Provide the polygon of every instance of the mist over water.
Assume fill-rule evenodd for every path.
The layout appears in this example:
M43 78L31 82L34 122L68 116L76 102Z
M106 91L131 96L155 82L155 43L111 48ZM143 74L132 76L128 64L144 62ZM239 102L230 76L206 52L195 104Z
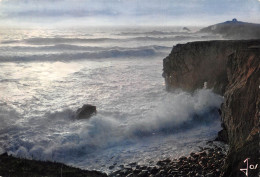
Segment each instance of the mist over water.
M170 53L173 45L198 39L203 40L218 39L218 36L208 36L184 32L180 28L144 29L129 29L94 30L55 30L33 31L29 32L25 30L1 31L0 49L1 53L0 60L0 151L5 151L16 156L33 159L58 161L83 168L107 171L109 166L116 163L121 164L132 162L147 163L168 157L174 158L186 154L204 144L208 140L213 139L220 128L220 122L217 110L223 100L220 96L207 89L198 90L191 94L180 90L170 93L166 92L162 72L162 59ZM75 111L84 104L92 104L97 106L97 114L88 120L74 120Z

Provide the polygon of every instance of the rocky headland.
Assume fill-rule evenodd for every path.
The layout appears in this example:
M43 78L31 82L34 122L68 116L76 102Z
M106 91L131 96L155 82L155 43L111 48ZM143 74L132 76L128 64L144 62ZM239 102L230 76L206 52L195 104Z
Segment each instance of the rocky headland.
M238 20L234 18L233 20L224 22L209 26L200 30L199 32L206 33L210 33L222 35L225 39L260 39L260 24L250 23L239 21Z
M163 74L166 84L168 90L179 88L191 92L197 89L205 87L214 89L213 91L224 96L225 100L220 109L223 130L219 132L217 140L228 142L230 148L224 163L221 167L221 176L229 177L246 176L240 169L246 167L245 159L249 158L249 164L254 165L259 164L259 140L260 92L260 40L237 40L235 41L216 41L194 42L184 44L180 44L174 47L169 56L164 59L163 64ZM259 166L255 169L248 168L248 176L258 176Z

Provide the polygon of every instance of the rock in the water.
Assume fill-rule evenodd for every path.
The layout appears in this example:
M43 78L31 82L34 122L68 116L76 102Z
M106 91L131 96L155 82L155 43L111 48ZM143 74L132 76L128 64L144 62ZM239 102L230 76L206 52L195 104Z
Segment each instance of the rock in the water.
M183 27L183 30L186 31L191 31L189 28L185 27Z
M90 105L91 104L86 104L81 107L83 108L79 108L76 112L76 119L87 119L91 117L92 115L96 114L96 106Z

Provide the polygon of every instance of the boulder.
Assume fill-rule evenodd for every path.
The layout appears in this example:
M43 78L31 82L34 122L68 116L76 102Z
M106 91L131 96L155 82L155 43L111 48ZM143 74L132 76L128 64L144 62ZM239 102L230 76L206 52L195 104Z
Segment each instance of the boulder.
M189 28L185 27L183 27L183 31L191 31Z
M86 104L81 107L83 108L79 108L76 112L76 119L88 119L92 116L96 114L96 106L90 105L91 104Z

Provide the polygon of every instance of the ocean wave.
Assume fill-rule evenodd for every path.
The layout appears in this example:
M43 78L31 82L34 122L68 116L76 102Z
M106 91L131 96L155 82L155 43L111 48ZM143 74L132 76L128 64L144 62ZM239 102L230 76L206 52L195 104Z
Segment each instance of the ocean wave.
M45 118L37 119L37 124L38 130L31 131L26 128L23 132L23 136L16 136L11 139L15 142L9 144L9 146L6 150L10 153L17 156L31 158L46 160L56 160L63 161L65 157L71 158L78 157L94 152L99 149L109 148L115 146L133 143L142 139L147 136L149 137L161 134L168 134L177 133L185 131L192 131L193 128L200 126L207 126L212 125L216 126L216 122L220 118L216 110L222 102L223 98L206 89L202 89L192 94L184 92L179 92L170 94L163 100L161 104L140 120L131 120L131 122L125 123L108 115L104 112L99 112L94 116L88 120L82 120L76 121L74 118L74 111L66 109L60 112L50 113L46 113ZM56 127L60 127L58 130L64 129L64 132L51 133ZM30 139L34 140L32 145Z
M164 50L168 50L172 48L172 47L157 45L150 45L137 47L127 48L117 46L111 47L104 47L90 46L86 46L67 44L55 44L57 45L38 46L6 46L0 47L0 51L9 51L13 50L16 52L32 51L30 52L39 51L82 51L91 51L118 50L138 50L147 49Z
M24 43L34 45L45 45L52 44L77 43L91 43L118 42L140 41L173 41L177 40L179 41L184 40L188 40L188 39L192 40L198 38L198 37L191 35L176 35L178 36L164 37L142 36L137 37L121 38L59 38L31 38L18 41L14 40L4 41L0 42L3 44Z
M148 57L155 56L161 52L155 49L143 49L123 50L119 50L115 49L113 50L102 51L92 52L86 52L68 53L48 54L37 54L33 55L17 56L0 56L0 61L3 62L19 62L40 61L68 61L86 59L94 59L117 58L124 57L122 58L141 57L146 58Z
M186 35L191 33L185 32L169 32L161 31L153 30L155 31L140 32L123 32L115 34L116 35L122 36L126 36L141 35Z
M96 42L104 42L109 41L107 42L115 41L118 39L110 38L31 38L29 39L25 39L23 42L31 44L38 44L36 45L45 44L62 43L86 43L91 42L89 43Z

